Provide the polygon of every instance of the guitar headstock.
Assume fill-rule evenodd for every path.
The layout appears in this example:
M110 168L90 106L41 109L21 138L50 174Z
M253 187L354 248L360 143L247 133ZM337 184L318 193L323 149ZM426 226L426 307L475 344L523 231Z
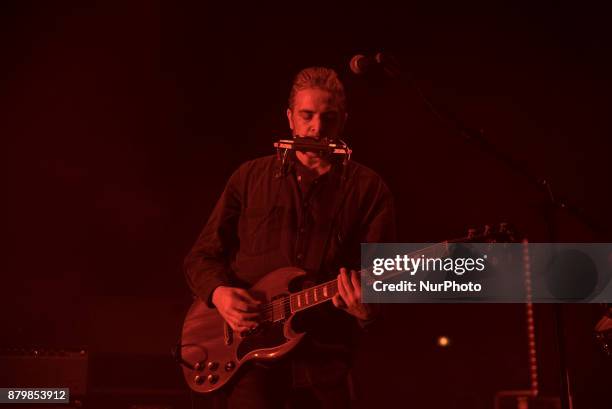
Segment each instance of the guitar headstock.
M476 243L515 243L519 241L517 233L513 226L506 222L502 222L494 225L484 225L481 229L469 228L464 241Z

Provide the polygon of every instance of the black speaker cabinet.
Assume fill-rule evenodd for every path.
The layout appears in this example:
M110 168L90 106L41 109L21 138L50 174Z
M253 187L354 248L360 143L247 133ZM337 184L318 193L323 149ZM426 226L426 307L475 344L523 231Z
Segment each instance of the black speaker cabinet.
M0 386L7 388L69 388L71 401L82 398L86 395L87 385L88 356L86 350L34 349L26 349L13 348L0 350Z

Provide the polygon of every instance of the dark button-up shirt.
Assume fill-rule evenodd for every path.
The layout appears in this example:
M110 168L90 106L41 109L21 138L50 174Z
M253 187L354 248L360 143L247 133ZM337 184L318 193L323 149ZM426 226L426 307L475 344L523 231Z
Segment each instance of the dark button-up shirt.
M274 155L245 162L230 178L206 225L185 261L185 269L188 283L195 294L210 304L211 294L217 286L223 285L248 287L273 270L288 266L297 266L307 271L312 281L319 282L333 279L341 266L358 270L360 265L360 242L391 242L395 239L393 202L391 194L381 178L370 169L353 161L335 163L330 171L318 177L293 158L287 171L279 174L279 162Z
M316 282L328 281L336 277L340 267L358 270L360 265L360 242L393 242L395 238L394 213L392 196L382 180L375 172L353 161L334 164L330 171L320 176L314 174L292 157L289 168L281 173L275 155L245 162L230 178L206 225L185 261L187 280L193 292L211 306L211 295L216 287L222 285L248 287L270 272L282 267L296 266L306 270L309 281ZM316 382L336 382L344 376L349 367L356 334L360 332L360 327L352 316L328 303L298 313L293 321L294 329L307 332L308 336L292 356L293 380L295 386L306 386Z

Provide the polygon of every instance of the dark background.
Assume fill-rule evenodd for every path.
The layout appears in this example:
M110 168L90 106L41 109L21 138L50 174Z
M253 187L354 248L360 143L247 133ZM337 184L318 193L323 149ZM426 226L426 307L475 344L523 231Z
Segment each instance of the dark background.
M350 115L345 137L355 152L353 158L380 172L397 198L399 240L417 242L438 241L463 235L466 228L508 220L533 241L548 241L542 194L434 118L413 89L376 77L353 77L347 70L351 55L382 50L395 54L426 95L476 129L482 129L493 144L540 177L549 178L556 194L566 196L591 217L604 234L594 235L562 211L556 217L559 241L610 241L612 194L610 189L612 33L607 9L595 3L563 4L547 1L528 3L411 2L400 5L358 2L336 5L315 2L264 6L200 2L3 2L0 11L0 115L6 179L3 207L4 245L1 325L3 346L87 347L90 352L90 391L100 394L154 389L169 399L187 393L168 352L178 337L190 296L181 271L182 259L197 236L231 172L243 161L272 152L272 142L288 135L284 109L293 75L306 66L323 65L337 69L348 90ZM365 338L355 370L364 408L378 403L391 407L491 407L495 390L528 388L523 306L401 306L388 307L384 329ZM612 398L604 396L605 360L593 342L592 329L601 313L595 306L566 306L568 351L578 408L609 408ZM541 381L545 394L556 394L556 345L552 332L550 306L536 306ZM449 335L452 345L444 350L434 344L439 335Z

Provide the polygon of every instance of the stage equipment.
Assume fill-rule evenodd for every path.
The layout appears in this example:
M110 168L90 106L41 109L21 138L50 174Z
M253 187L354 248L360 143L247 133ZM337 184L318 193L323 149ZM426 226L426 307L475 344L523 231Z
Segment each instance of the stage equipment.
M20 388L69 388L70 394L70 400L73 405L80 405L87 392L88 358L87 350L81 349L22 348L21 348L0 348L0 383L1 387Z
M360 75L366 67L382 66L382 56L386 56L387 61L393 61L393 75L390 75L385 67L384 74L397 79L399 83L407 88L413 88L426 106L437 119L453 129L460 136L466 141L476 146L484 153L493 158L526 184L534 187L542 194L543 210L543 218L548 230L548 243L558 243L556 213L559 210L567 213L585 226L599 239L605 240L611 236L607 223L603 223L591 217L578 207L554 192L550 182L547 178L538 176L532 173L530 167L501 150L487 139L482 128L476 129L469 127L455 115L447 110L442 109L423 93L413 75L408 70L402 70L396 59L391 57L388 53L383 54L379 53L370 58L357 55L351 60L349 65L352 71ZM559 354L559 381L561 389L561 409L572 409L569 375L566 360L566 354L564 330L565 325L561 302L554 305L556 334Z
M292 320L296 313L329 301L338 293L337 278L293 293L289 291L290 283L303 277L307 272L295 267L284 267L268 273L250 288L249 292L262 302L262 320L256 328L238 333L230 327L215 308L211 308L199 298L196 298L188 312L184 322L181 340L175 351L175 359L182 367L185 380L193 391L205 393L214 391L225 385L244 364L250 361L272 361L280 358L295 348L306 333L296 332L292 327ZM506 242L515 235L506 223L500 223L498 228L487 227L480 233L427 246L427 253L440 256L448 253L449 243L469 243ZM394 277L402 273L395 271L386 275L385 279ZM411 255L421 255L424 250L420 250ZM370 277L372 281L381 277Z
M350 160L352 151L349 147L343 140L339 139L332 141L325 139L319 139L308 137L298 137L291 139L281 139L273 144L278 158L281 164L277 177L286 172L288 164L288 159L289 151L294 150L304 152L317 152L321 155L341 157L344 164Z

